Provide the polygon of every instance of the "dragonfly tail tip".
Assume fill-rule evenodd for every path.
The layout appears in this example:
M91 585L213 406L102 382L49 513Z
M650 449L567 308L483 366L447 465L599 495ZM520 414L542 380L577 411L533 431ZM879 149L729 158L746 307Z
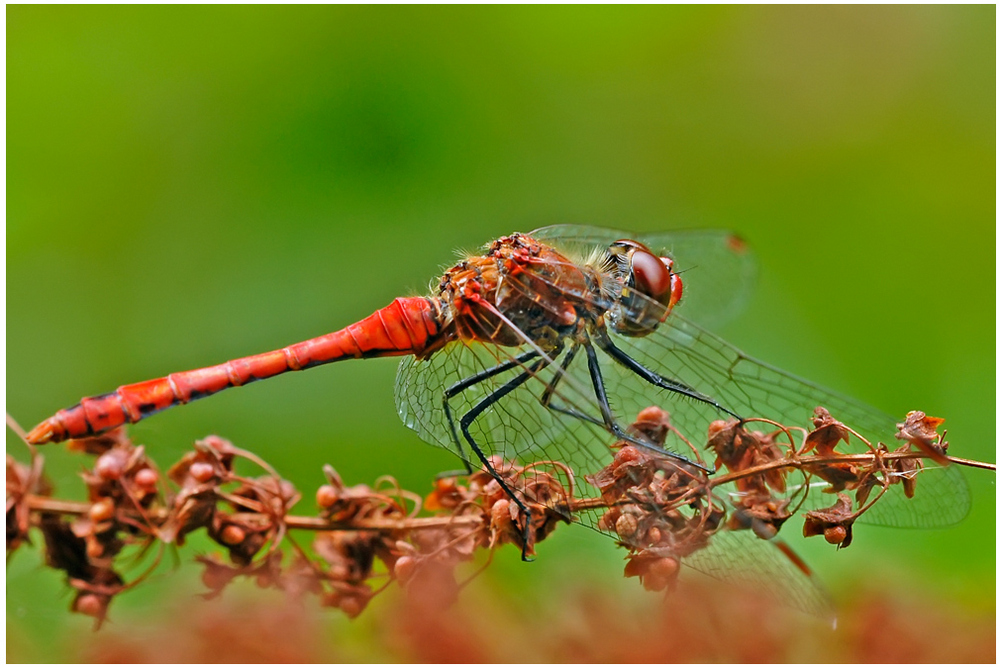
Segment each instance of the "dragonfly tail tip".
M56 432L55 425L52 424L51 420L45 420L32 429L26 436L25 439L30 445L41 445L55 440Z

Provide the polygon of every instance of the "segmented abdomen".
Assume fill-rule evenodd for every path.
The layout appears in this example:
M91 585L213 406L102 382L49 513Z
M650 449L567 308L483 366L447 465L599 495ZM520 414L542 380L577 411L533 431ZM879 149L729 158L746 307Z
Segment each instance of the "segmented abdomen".
M277 375L346 359L413 354L420 356L428 354L443 344L440 308L436 301L422 298L399 298L366 318L343 329L277 350L229 361L215 366L171 374L165 377L120 387L113 393L82 399L78 405L60 411L34 428L27 436L29 443L36 444L93 436L128 423L134 423L168 407L189 402L226 389Z

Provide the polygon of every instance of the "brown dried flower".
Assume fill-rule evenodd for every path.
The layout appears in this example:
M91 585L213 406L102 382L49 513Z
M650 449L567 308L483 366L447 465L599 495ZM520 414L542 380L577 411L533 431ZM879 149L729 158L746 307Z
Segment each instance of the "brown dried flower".
M849 547L853 539L852 528L856 516L852 511L852 501L846 494L840 493L837 501L832 507L806 512L803 530L804 537L823 535L828 542L843 548Z
M71 442L71 449L95 457L92 468L82 474L88 492L85 503L52 499L42 476L42 460L33 450L31 467L7 458L8 554L26 541L36 526L42 533L48 565L65 572L76 593L71 609L104 620L113 597L140 582L144 574L127 581L119 572L125 556L148 554L156 543L181 545L189 533L203 529L228 555L198 557L209 596L217 596L239 576L295 596L316 595L322 604L356 617L389 583L398 582L421 609L450 603L461 589L460 567L510 542L526 557L562 523L580 519L617 539L628 551L625 576L638 578L646 590L671 590L692 558L722 569L719 547L766 539L806 578L810 570L777 535L813 490L813 476L825 481L838 500L831 507L804 513L804 535L819 535L842 548L851 545L853 523L897 483L906 497L914 497L925 457L947 462L947 444L936 431L942 420L913 411L899 427L904 445L891 453L879 442L862 455L837 452L853 432L822 407L816 409L811 431L754 418L713 422L699 443L675 428L668 413L655 406L642 410L628 430L657 446L647 447L627 438L612 445L603 468L583 472L557 461L518 462L492 456L487 465L469 474L438 479L426 498L404 490L388 476L371 485L347 486L332 467L324 467L326 482L315 492L319 515L307 518L290 514L302 495L264 462L216 435L205 438L164 474L121 429L100 437ZM691 449L691 463L663 451L669 437ZM238 460L258 466L265 474L251 478L235 472ZM712 475L700 464L709 449L725 472ZM302 547L289 531L313 530L312 547ZM770 423L771 432L750 430L751 423ZM805 433L800 449L792 433ZM744 557L738 554L722 558L736 562Z

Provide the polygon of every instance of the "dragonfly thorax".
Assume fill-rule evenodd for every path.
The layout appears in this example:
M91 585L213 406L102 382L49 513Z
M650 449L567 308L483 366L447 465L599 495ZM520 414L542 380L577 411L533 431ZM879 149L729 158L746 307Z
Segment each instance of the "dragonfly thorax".
M487 342L505 346L518 346L529 340L541 346L557 346L561 340L577 331L582 320L592 313L593 305L587 297L592 292L593 279L585 268L573 262L550 247L522 234L515 234L495 241L483 256L469 257L448 270L440 281L438 299L448 312L456 337L463 340Z

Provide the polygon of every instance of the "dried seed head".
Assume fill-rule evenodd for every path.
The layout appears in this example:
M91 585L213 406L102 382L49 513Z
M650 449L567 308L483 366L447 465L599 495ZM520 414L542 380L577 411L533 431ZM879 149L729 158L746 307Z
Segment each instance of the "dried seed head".
M668 413L658 406L653 405L640 410L635 421L636 423L649 422L666 422L669 418Z
M640 550L629 555L625 570L625 577L639 577L644 588L648 591L662 591L673 586L676 581L680 566L679 560L672 556L667 556L656 550Z
M95 539L89 539L86 544L86 553L89 559L97 559L104 555L104 546Z
M638 522L635 516L629 513L620 515L615 524L615 530L621 538L626 539L626 540L632 538L638 530Z
M338 607L350 618L355 618L362 612L365 606L365 601L356 596L345 596L340 599Z
M837 420L824 407L817 407L814 412L814 417L810 418L814 426L813 430L807 434L801 453L811 452L814 448L819 455L829 456L836 453L836 447L841 440L849 444L850 433L844 424Z
M88 517L95 523L109 520L115 516L116 507L113 500L107 497L103 497L90 506L88 513Z
M316 494L316 501L318 506L322 508L330 508L339 500L340 496L336 488L328 484L318 487Z
M852 501L848 495L839 492L837 502L831 507L807 512L803 525L803 536L808 537L822 534L828 542L836 544L843 548L848 547L852 541L852 526L857 516L852 512Z
M949 463L945 455L947 451L948 443L943 441L943 436L937 433L937 428L944 422L943 418L930 417L921 411L912 411L907 414L905 422L897 424L898 433L896 435L897 439L904 440L939 463L945 465Z
M158 473L152 468L140 468L135 474L134 480L136 485L142 490L148 493L156 491L159 477Z
M313 543L316 561L300 556L291 566L283 565L280 544L288 511L302 495L258 459L217 437L208 437L177 464L161 473L127 438L80 441L97 460L84 477L91 502L84 516L71 521L54 512L40 514L50 565L67 572L78 595L72 609L103 620L112 597L124 588L124 580L112 568L112 559L126 547L157 539L181 543L185 535L200 528L229 550L228 558L198 558L206 567L201 579L216 594L235 577L255 580L259 586L320 595L324 605L340 608L352 618L362 612L374 594L370 580L388 573L416 599L451 599L459 588L453 570L478 550L512 542L526 554L560 522L592 511L598 529L616 536L629 553L624 575L638 578L647 590L672 589L687 558L708 546L717 531L743 531L746 537L773 538L792 511L785 493L785 456L793 460L795 439L781 428L769 434L747 429L747 422L732 420L711 423L707 446L732 475L724 482L729 501L710 484L711 476L624 441L614 444L612 461L595 474L554 460L523 463L492 456L493 474L484 467L472 474L438 480L424 503L386 477L373 486L346 486L333 469L325 466L326 483L315 492L323 523ZM855 492L855 499L841 493L833 507L807 512L803 531L845 548L852 540L852 524L880 486L899 483L908 498L923 466L914 447L943 456L943 435L936 436L937 420L913 413L900 428L909 441L894 455L868 464L835 451L848 434L826 411L818 410L805 448L830 455L827 461L807 457L800 473L827 481L834 492ZM8 460L8 548L25 534L34 509L12 504L37 489L36 472ZM644 409L629 429L662 445L668 431L691 446L699 462L706 442L690 443L659 408ZM257 479L234 475L234 464L242 457L264 466L270 473ZM578 498L580 476L601 492ZM420 510L436 512L430 524L415 521ZM781 549L804 574L809 569L788 550ZM270 540L275 544L262 558L254 558ZM228 481L225 491L212 487ZM510 496L501 480L517 493Z
M209 435L195 444L205 448L210 449L222 455L232 455L235 451L233 444L229 441L216 435Z
M845 541L848 533L846 527L837 525L838 526L830 526L824 530L824 537L827 542L831 544L838 545Z
M397 540L393 547L394 550L404 556L409 555L414 555L417 553L417 549L411 544L403 540Z
M189 471L191 476L197 481L203 483L210 481L215 477L215 470L213 466L206 462L196 462L191 464Z
M651 563L649 570L650 574L665 578L672 578L678 572L679 566L679 562L675 559L671 557L664 557Z
M415 557L406 555L399 558L396 562L393 571L395 577L400 583L405 585L412 577L416 570L418 563Z
M104 597L97 594L89 593L83 593L76 598L73 604L73 609L77 612L93 617L99 618L103 616L106 607Z
M498 528L504 527L511 522L511 510L509 500L505 499L499 499L491 506L491 519L493 524Z
M240 526L233 524L229 524L224 527L220 533L220 540L227 545L240 545L246 538L246 531Z
M94 466L94 472L99 476L105 480L117 480L124 474L127 469L127 456L123 451L113 449L101 455L97 460Z
M731 424L724 420L716 420L711 422L708 428L708 435L710 439L719 433L731 426Z
M508 534L516 534L517 530L514 524L514 514L518 509L506 499L500 499L493 503L490 510L490 522L494 537L503 541Z
M279 483L278 490L282 501L287 501L298 495L298 493L294 485L290 481L282 479Z

